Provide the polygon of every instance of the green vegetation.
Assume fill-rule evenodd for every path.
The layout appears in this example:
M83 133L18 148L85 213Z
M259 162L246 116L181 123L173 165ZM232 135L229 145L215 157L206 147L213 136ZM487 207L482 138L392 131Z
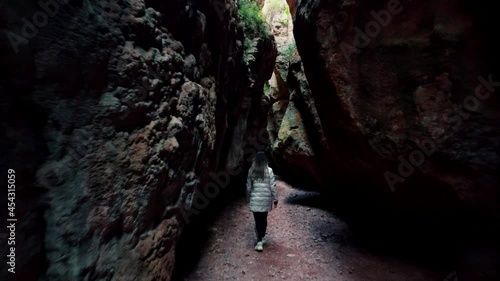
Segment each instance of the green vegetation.
M271 89L268 81L266 81L264 85L263 91L264 89L264 94L266 94L266 95L270 93L270 89Z
M245 37L243 46L244 48L243 59L246 64L256 59L254 55L257 51L257 41L246 38Z
M288 17L284 17L280 19L280 23L286 26L287 24L288 26Z
M250 62L255 60L255 56L253 55L257 50L257 38L270 38L271 34L267 26L265 21L265 17L262 12L260 8L256 2L249 0L239 0L239 13L240 21L242 25L244 36L243 49L244 47L243 61L248 65Z
M295 43L291 42L288 46L283 52L283 56L285 56L287 62L288 61L289 61L291 57L297 48L295 44Z
M289 7L290 6L286 5L284 10L283 13L288 16L290 15L290 12Z
M250 0L239 0L239 15L245 36L249 36L254 37L261 36L268 37L271 36L265 23L265 17L262 13L260 8L257 3Z

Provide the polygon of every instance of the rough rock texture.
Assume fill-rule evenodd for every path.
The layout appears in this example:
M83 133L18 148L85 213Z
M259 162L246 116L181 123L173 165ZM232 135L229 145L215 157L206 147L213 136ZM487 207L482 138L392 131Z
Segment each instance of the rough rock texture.
M273 10L277 6L272 6L269 1L266 1L263 10L268 24L272 27L272 31L275 39L278 53L272 76L268 82L269 88L265 94L267 96L272 108L269 113L268 124L268 128L271 144L272 144L276 141L281 124L282 119L288 105L288 101L290 96L288 86L286 82L288 71L290 56L285 53L288 48L291 47L295 48L295 43L293 37L293 27L291 19L289 15L283 14L279 11L277 12ZM285 5L284 0L282 5Z
M38 28L32 38L20 44L17 53L8 40L1 40L1 84L2 143L7 153L2 159L2 171L12 167L18 173L17 214L19 220L17 249L19 280L35 280L42 275L44 280L169 280L173 269L176 243L189 217L186 213L196 199L202 186L210 180L209 172L224 168L227 164L245 166L244 158L228 157L228 147L235 150L255 146L249 139L266 128L266 118L261 105L263 81L270 78L275 56L273 40L262 40L254 56L265 58L248 68L242 62L242 32L238 25L236 6L232 1L158 1L130 0L100 1L84 0L61 4L43 27ZM1 5L0 29L23 35L23 16L31 20L34 13L42 9L32 1L5 1ZM2 242L2 255L8 250Z
M401 208L422 211L449 211L451 207L464 208L486 214L500 215L499 186L500 148L499 144L500 130L499 99L497 93L489 94L499 83L484 88L478 76L486 78L492 73L493 81L500 81L498 47L491 35L498 23L488 2L472 3L452 0L432 1L319 1L298 1L294 24L294 34L328 146L323 155L322 165L329 167L328 172L321 175L327 190L335 190L353 194L357 198L372 195L390 199ZM380 10L392 11L391 16L380 16ZM432 141L434 149L418 148ZM367 35L359 35L357 28ZM404 166L407 160L412 167Z
M290 60L289 71L287 78L287 86L290 92L289 100L281 122L279 118L275 121L280 123L280 127L278 135L272 146L273 157L278 169L284 176L295 182L304 189L317 189L318 185L322 185L326 184L322 175L329 170L322 163L322 155L328 148L321 123L319 120L314 100L309 89L309 85L305 76L300 57L295 50Z
M323 184L321 175L323 168L317 156L326 144L324 138L308 83L303 71L302 63L296 49L293 33L293 27L291 14L283 13L284 8L288 3L284 0L281 3L283 8L279 7L279 12L273 11L272 5L266 2L263 9L273 30L277 45L278 53L273 75L269 81L269 90L266 94L273 105L269 115L267 129L269 133L271 144L270 150L274 169L284 177L302 183L304 188L314 189L319 184Z

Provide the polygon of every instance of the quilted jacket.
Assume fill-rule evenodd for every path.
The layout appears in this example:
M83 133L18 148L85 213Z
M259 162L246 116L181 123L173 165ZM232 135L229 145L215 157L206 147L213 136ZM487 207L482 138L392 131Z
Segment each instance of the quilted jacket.
M272 168L268 167L268 169L265 174L264 179L253 179L250 172L247 177L246 190L248 206L252 212L267 212L271 210L273 202L278 200L278 195L276 187L275 177Z

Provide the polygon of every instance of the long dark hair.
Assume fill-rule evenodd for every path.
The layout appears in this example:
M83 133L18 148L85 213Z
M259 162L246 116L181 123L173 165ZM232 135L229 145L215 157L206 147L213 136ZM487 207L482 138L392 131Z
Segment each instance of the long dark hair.
M260 151L258 152L257 152L251 167L250 171L253 179L264 179L267 171L268 165L268 160L264 152Z

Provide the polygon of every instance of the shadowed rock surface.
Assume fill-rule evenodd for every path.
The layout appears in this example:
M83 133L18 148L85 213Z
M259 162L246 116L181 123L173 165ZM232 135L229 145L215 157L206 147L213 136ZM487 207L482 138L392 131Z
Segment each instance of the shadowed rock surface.
M236 5L231 1L172 1L168 2L135 0L117 1L95 1L83 0L61 4L45 26L38 28L32 39L19 45L17 52L8 40L2 40L2 103L2 144L6 151L1 166L15 169L19 178L17 189L17 215L22 224L18 225L17 268L19 280L37 280L41 275L43 280L169 280L174 266L176 244L184 226L196 213L189 208L204 193L203 186L211 180L209 172L227 168L247 168L249 155L236 155L232 152L266 144L267 136L262 133L258 142L248 141L266 128L266 112L261 109L263 81L270 78L276 54L273 39L261 40L253 54L260 59L249 66L242 65L242 31L238 23ZM42 8L30 1L3 1L0 24L3 31L23 35L23 15L29 20ZM7 250L7 245L2 243L2 256Z
M5 0L0 2L0 116L1 170L16 170L16 270L16 280L171 280L175 268L182 268L189 248L208 236L199 229L209 222L212 207L223 208L230 197L243 190L246 173L256 150L266 150L275 173L299 188L321 191L321 207L347 215L346 223L360 227L373 242L403 239L388 231L402 226L401 235L425 236L426 241L448 241L446 247L462 257L443 262L454 267L433 271L431 281L461 267L464 280L496 280L499 256L491 251L499 231L500 101L496 91L500 83L500 45L494 40L498 23L493 4L487 1L433 0L344 1L286 0L288 11L268 23L273 36L246 35L239 15L241 0L109 0L55 0L46 2ZM290 220L297 217L305 224L296 227L302 234L311 232L303 226L314 219L289 207ZM334 260L331 256L313 275L320 278ZM275 236L286 237L289 221ZM6 256L10 247L2 241L0 254ZM368 270L353 274L366 279L372 272ZM260 0L255 2L265 9L268 1ZM430 246L423 259L435 254ZM7 229L2 228L0 238L8 237ZM8 276L3 263L2 280ZM314 258L314 252L305 252L306 257ZM248 225L231 230L249 230ZM281 279L281 272L270 271ZM257 279L269 272L260 272Z
M463 209L499 217L498 171L500 162L499 153L499 101L494 82L491 86L476 88L483 83L478 77L500 81L498 47L491 37L496 21L487 2L473 4L460 1L438 1L298 1L294 24L294 33L311 93L328 146L317 145L323 149L320 162L329 168L327 172L320 172L324 189L352 195L354 200L365 197L388 199L399 208L420 212L447 212L453 209ZM389 4L396 13L388 16L373 16L383 10L387 13ZM417 151L428 152L420 147L432 142L433 149L427 155ZM398 168L404 160L398 157L406 159L413 168ZM384 27L375 20L381 17Z

